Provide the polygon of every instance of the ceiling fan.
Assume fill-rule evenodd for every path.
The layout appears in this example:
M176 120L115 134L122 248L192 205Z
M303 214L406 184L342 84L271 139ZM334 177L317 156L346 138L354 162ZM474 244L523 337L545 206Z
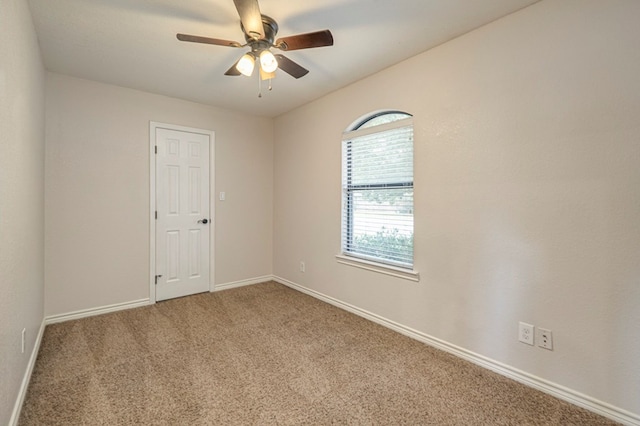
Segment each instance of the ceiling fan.
M252 75L257 59L259 64L260 76L263 81L275 77L275 71L279 68L297 79L306 75L309 71L300 65L281 54L273 54L270 48L276 48L284 51L288 51L333 45L333 36L329 30L325 30L274 39L279 29L277 22L269 16L261 15L258 0L233 0L241 20L241 27L246 41L245 45L235 41L177 33L177 39L183 41L217 45L237 48L250 47L250 51L243 55L225 74L229 76Z

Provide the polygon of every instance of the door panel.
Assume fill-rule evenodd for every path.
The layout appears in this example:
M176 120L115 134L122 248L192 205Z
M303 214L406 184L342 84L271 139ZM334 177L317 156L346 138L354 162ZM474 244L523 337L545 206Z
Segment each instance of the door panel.
M160 128L156 128L156 203L157 209L156 232L156 275L158 275L156 287L156 301L207 291L210 289L210 258L209 253L211 228L210 213L210 168L209 161L210 135ZM208 223L203 223L206 218Z

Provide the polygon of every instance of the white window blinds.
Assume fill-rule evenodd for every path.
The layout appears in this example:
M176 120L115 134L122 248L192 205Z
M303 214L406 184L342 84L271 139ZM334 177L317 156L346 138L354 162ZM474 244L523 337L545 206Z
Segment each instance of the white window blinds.
M343 141L342 187L343 193L342 243L343 254L408 268L413 266L413 126L411 117L376 126L360 128L344 134Z

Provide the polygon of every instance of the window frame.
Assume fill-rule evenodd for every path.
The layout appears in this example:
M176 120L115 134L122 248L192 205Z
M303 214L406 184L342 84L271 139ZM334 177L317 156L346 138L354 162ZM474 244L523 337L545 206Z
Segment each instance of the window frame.
M413 132L413 115L403 111L393 110L386 110L369 114L357 120L343 133L342 144L342 197L341 224L341 254L336 256L339 263L345 264L416 281L419 281L419 274L414 270L415 250L412 245L411 252L411 263L396 261L353 251L355 233L354 232L354 193L359 192L392 189L414 188L413 169L410 181L384 182L377 183L353 184L351 171L352 159L352 140L362 136L386 132L392 130L410 126ZM371 126L365 125L382 116L397 114L403 116L392 121ZM413 229L415 219L413 198L411 204L412 238L414 234ZM413 164L414 158L413 151L410 158ZM412 142L412 148L416 145Z

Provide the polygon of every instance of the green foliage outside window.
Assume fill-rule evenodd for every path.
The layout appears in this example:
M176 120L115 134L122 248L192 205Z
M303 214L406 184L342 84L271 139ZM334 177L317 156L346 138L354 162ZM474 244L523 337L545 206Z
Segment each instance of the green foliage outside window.
M401 235L398 229L387 229L383 226L382 229L374 234L368 234L358 235L354 237L354 249L359 252L363 252L373 256L394 261L401 261L405 258L411 258L413 255L413 234L409 235ZM404 256L397 256L401 254Z

